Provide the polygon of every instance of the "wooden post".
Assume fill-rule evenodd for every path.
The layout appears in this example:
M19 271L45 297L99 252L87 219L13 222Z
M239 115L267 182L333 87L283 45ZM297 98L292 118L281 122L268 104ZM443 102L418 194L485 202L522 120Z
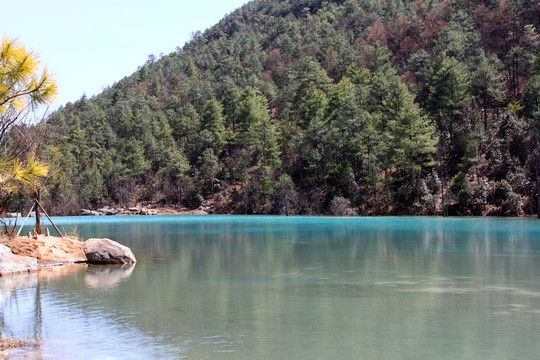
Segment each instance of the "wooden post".
M31 208L26 217L23 223L19 229L16 236L19 236L20 233L27 220L35 206L35 203L34 203Z
M36 220L36 225L35 223L36 229L36 231L38 235L41 235L42 231L41 230L41 224L39 210L39 206L35 206ZM39 204L40 196L40 190L38 189L34 195L35 195L35 204Z
M45 215L49 220L53 226L60 236L62 239L63 237L63 235L62 234L50 217L40 203L36 200L36 202L39 208L41 208L41 209Z

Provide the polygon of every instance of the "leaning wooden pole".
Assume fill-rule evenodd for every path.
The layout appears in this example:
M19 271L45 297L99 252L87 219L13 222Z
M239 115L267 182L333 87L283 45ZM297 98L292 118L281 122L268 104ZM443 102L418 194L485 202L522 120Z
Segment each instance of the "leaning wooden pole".
M64 237L53 221L49 216L48 214L36 198L36 203L37 203L39 207L43 212L49 220L53 226L60 236L62 238Z
M20 227L18 231L16 236L19 236L20 233L25 224L29 217L33 209L34 209L35 204L34 202L24 221Z
M36 206L35 209L35 215L36 213L35 219L35 223L36 233L39 235L43 234L42 233L41 229L41 225L39 209L40 206ZM34 199L36 204L39 204L40 196L40 191L39 188L35 194L35 199Z

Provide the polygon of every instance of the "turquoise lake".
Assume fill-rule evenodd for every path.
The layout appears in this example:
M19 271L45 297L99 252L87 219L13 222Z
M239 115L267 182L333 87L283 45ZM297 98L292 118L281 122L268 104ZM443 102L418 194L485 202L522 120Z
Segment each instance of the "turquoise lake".
M139 261L135 266L68 266L42 270L35 274L0 278L0 336L42 340L34 359L532 359L540 355L540 222L532 219L389 217L361 218L232 216L127 216L123 217L77 217L55 218L59 228L71 231L75 228L83 238L107 237L130 247Z

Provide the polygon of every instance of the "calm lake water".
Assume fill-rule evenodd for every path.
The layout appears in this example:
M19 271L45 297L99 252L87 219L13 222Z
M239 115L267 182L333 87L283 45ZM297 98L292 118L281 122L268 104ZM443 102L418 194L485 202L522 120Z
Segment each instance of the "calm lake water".
M43 343L35 355L36 359L459 359L534 359L540 352L540 222L533 220L478 218L334 218L312 217L171 216L133 217L56 218L60 228L76 230L83 237L109 237L132 248L138 260L135 266L100 267L80 265L41 270L38 274L0 278L0 330L3 337L42 339Z

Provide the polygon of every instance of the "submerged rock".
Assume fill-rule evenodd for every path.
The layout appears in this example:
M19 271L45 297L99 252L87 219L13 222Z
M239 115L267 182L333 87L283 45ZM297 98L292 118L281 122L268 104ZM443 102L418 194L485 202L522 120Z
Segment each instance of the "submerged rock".
M0 244L0 277L9 274L34 271L38 269L37 259L31 257L15 255L9 247Z
M84 242L84 251L90 264L126 264L135 263L136 261L135 257L129 248L116 242L106 238L101 239L93 238Z

